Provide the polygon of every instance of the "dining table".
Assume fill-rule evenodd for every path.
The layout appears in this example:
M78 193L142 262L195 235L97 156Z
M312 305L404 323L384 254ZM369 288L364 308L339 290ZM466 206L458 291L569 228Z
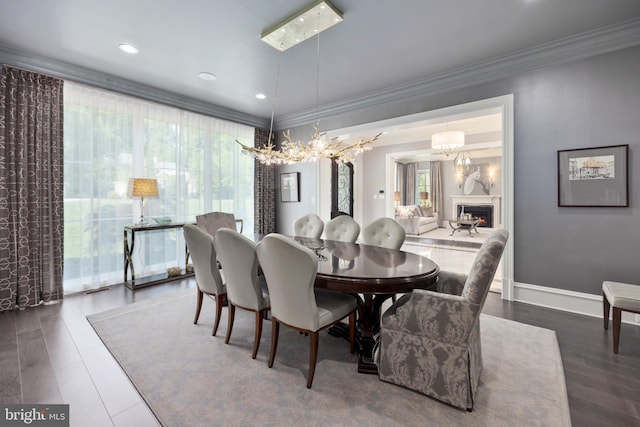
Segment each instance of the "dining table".
M292 237L299 243L315 252L318 259L318 265L315 285L316 289L353 294L358 300L358 316L356 332L356 339L358 354L358 373L378 374L373 353L376 335L380 329L380 321L381 307L386 300L397 294L409 292L415 289L431 289L435 287L439 272L439 267L433 260L420 255L399 250L363 244L302 237ZM348 328L342 323L328 331L335 336L348 337Z

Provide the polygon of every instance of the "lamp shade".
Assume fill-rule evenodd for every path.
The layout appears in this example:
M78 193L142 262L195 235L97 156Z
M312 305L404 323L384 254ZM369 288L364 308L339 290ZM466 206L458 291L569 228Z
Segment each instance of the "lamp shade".
M127 194L131 197L158 197L158 187L156 179L138 178L130 178L128 184Z
M394 194L394 200L396 201L400 201L400 192L398 191L397 190Z
M458 148L463 147L465 143L465 136L464 132L460 131L447 131L438 133L432 135L431 141L431 145L433 149L442 150L450 150Z
M419 195L419 199L422 200L427 200L428 198L428 192L420 192Z

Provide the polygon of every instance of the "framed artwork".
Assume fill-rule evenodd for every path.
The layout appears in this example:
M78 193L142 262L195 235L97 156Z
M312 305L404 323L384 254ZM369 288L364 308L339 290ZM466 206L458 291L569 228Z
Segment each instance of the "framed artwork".
M292 172L290 173L283 173L280 175L281 187L281 202L300 202L299 183L299 172Z
M564 150L558 151L558 206L563 207L629 207L628 172L628 145L617 145L600 147Z

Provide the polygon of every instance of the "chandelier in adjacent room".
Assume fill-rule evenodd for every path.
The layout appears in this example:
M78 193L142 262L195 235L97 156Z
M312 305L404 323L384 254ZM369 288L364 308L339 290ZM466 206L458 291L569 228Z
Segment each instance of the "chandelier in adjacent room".
M433 134L431 138L431 146L433 150L438 150L444 155L448 156L465 145L465 133L462 131L452 131L448 130L448 123L446 131Z
M369 139L364 139L352 144L345 144L338 140L338 137L328 138L326 133L321 132L319 120L314 124L314 131L309 141L297 140L292 139L289 131L283 132L284 139L279 150L272 142L275 101L272 110L268 144L265 148L260 148L247 146L237 141L242 147L244 153L265 164L287 164L314 161L324 158L346 163L351 162L361 153L371 149L371 143L378 139L381 133ZM319 77L320 32L342 21L342 13L338 10L327 0L319 0L291 16L262 34L262 40L279 50L283 51L315 35L317 39L317 56L316 103L318 103Z

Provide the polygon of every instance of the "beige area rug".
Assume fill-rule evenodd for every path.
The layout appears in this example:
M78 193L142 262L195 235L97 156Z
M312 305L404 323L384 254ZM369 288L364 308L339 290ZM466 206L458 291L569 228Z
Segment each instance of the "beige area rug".
M485 315L481 319L484 366L473 413L459 410L417 393L379 380L376 376L356 373L356 358L348 353L348 341L322 333L320 344L319 357L312 389L306 389L308 354L308 338L282 326L275 365L271 370L267 366L271 329L270 321L266 321L259 353L256 360L251 359L254 314L237 309L233 334L229 345L224 344L227 311L224 309L218 337L211 336L214 303L206 300L198 326L192 323L196 298L194 288L174 294L89 316L88 320L124 370L162 425L169 426L500 426L569 426L570 418L562 364L555 332Z

